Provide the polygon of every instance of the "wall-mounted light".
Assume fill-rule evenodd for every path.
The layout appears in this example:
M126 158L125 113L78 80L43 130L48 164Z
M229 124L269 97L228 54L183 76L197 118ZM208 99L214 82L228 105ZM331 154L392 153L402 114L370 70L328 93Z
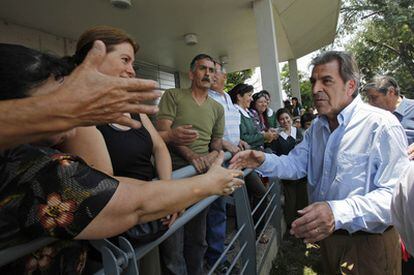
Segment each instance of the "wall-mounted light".
M219 55L219 60L221 64L228 64L229 60L229 56L227 55L221 55L220 57Z
M194 33L189 33L184 35L184 40L187 46L188 45L194 45L198 43L198 39L196 34Z
M129 9L132 5L131 0L110 0L110 2L112 5L113 6L120 9Z

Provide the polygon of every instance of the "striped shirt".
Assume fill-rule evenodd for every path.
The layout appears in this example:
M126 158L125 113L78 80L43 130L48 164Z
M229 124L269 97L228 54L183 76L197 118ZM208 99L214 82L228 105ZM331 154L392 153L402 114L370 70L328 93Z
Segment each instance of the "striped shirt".
M223 106L225 113L225 121L224 134L223 139L237 146L240 141L240 114L233 104L230 97L227 93L220 93L213 90L209 90L209 96Z

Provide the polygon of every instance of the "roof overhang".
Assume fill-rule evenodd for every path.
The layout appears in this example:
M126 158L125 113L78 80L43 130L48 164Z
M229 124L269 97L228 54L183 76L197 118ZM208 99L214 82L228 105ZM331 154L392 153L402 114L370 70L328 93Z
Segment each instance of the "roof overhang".
M97 25L109 25L121 28L128 32L137 40L141 47L137 58L153 63L174 68L182 72L187 72L192 57L201 52L207 53L217 58L224 55L228 57L227 71L233 71L260 66L253 6L252 0L211 0L207 1L191 0L132 0L133 6L127 10L120 10L112 7L109 0L40 0L36 1L15 0L0 2L0 18L12 23L43 31L58 36L76 40L84 30ZM332 42L335 36L341 0L273 0L273 4L278 47L279 62L303 56ZM187 33L196 33L198 38L198 44L191 46L186 45L183 36ZM73 50L74 45L69 42L69 49Z

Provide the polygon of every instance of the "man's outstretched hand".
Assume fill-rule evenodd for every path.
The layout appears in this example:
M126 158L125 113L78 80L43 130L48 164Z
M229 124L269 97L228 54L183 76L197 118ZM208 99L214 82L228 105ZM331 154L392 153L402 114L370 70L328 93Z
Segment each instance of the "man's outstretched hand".
M229 169L233 169L256 168L261 165L264 161L265 159L265 155L264 153L260 151L250 150L246 150L238 153L230 160L230 164Z

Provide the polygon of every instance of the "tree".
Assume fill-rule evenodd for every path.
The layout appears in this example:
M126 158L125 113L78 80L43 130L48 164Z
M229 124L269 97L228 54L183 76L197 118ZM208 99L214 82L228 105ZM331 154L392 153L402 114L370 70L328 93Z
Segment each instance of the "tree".
M339 32L339 40L349 40L344 45L346 49L354 54L356 58L362 74L362 82L369 82L376 74L387 74L393 76L399 83L403 92L407 97L414 98L414 1L410 0L348 0L343 2L341 10L341 22Z
M312 92L311 84L308 78L304 72L298 71L299 84L300 88L301 97L302 105L304 108L313 106ZM292 90L290 82L290 76L289 67L287 63L282 67L282 69L280 75L281 82L282 88L291 99L292 96Z
M244 83L244 81L251 77L253 73L253 70L251 69L247 69L245 70L229 73L227 75L227 80L226 84L225 89L226 92L230 91L233 87L240 83Z

